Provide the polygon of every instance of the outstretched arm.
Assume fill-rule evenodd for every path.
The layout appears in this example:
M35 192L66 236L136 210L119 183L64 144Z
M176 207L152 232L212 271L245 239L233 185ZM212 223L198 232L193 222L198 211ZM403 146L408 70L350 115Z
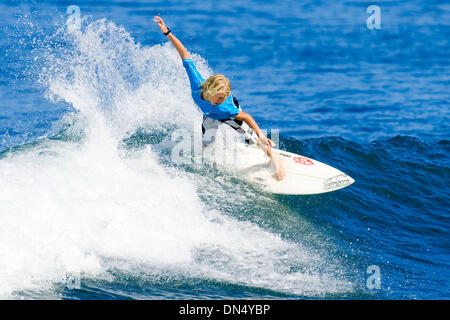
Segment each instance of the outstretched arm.
M267 139L260 129L258 125L254 119L252 118L250 114L244 112L240 112L235 118L235 119L243 121L251 128L255 131L263 145L267 145L267 143L270 147L271 141Z
M167 36L174 46L178 52L182 60L183 59L191 59L191 57L188 51L187 50L179 40L174 36L172 32L170 32ZM155 22L156 22L163 33L167 33L168 29L165 24L162 18L158 16L155 16L153 20Z
M258 144L266 153L270 158L276 170L277 174L277 179L282 180L285 175L285 170L282 162L277 153L272 151L271 147L274 143L264 135L256 122L249 114L244 112L240 112L235 118L235 119L243 121L251 128L255 131L259 138Z

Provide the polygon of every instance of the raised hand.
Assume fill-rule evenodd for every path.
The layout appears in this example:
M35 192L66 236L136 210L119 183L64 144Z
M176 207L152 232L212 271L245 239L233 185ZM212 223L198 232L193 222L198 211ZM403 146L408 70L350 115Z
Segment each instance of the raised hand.
M165 33L169 30L168 29L165 24L163 19L161 17L157 16L156 15L153 19L153 21L157 23L160 29L163 33Z

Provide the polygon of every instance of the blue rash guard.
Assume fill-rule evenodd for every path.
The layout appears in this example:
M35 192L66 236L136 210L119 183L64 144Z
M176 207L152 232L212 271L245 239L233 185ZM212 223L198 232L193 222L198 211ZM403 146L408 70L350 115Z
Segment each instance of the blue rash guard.
M238 115L240 111L235 105L233 101L233 96L230 94L228 98L220 105L213 105L208 101L204 100L201 96L201 83L205 80L197 70L192 60L193 59L183 59L183 65L185 68L189 78L191 87L191 92L194 102L198 105L200 109L206 117L216 120L233 119Z

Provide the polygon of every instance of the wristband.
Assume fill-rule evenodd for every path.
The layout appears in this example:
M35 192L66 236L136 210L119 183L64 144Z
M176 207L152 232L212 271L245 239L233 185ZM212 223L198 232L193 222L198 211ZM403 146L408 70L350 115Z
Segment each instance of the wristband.
M166 28L169 30L163 34L167 36L171 31L171 29L170 28Z

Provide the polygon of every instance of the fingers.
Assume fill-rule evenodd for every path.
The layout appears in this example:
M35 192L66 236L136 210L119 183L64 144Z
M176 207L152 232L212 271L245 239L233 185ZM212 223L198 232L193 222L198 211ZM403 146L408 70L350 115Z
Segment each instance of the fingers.
M158 16L154 16L153 21L158 24L158 25L162 32L167 32L167 27L166 27L162 18Z
M277 175L277 177L279 181L283 179L284 179L285 175L284 172L278 172Z
M280 159L278 162L278 166L276 174L277 174L277 177L279 181L283 179L284 179L285 175L285 171L282 163Z
M153 22L154 21L160 24L164 24L164 22L162 18L158 16L156 16L153 18Z

